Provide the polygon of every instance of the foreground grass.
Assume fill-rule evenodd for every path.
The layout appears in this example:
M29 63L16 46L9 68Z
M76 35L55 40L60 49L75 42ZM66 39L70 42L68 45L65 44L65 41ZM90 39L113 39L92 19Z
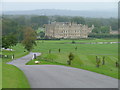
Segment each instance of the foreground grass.
M0 89L2 89L2 59L0 57Z
M67 65L68 57L68 56L71 51L74 55L74 60L73 60L71 65L69 66L79 68L95 72L106 75L116 78L118 78L118 69L119 68L115 67L115 62L118 61L118 44L72 44L68 43L62 44L62 42L70 42L73 40L61 40L57 41L47 41L41 42L43 41L37 41L37 45L34 49L33 51L36 52L40 52L43 54L36 60L41 61L40 65L43 64L48 64ZM101 65L103 64L101 63L99 68L96 67L96 56L100 57L102 62L102 57L105 56L105 65ZM94 42L98 42L98 41L102 42L102 41L106 42L110 42L110 41L114 42L118 40L117 39L113 39L107 40L98 39L96 40L92 40ZM75 42L91 42L91 40L79 40L75 40ZM32 65L34 64L34 60L27 63L28 65ZM59 54L58 50L60 47L61 51ZM77 47L77 50L75 50L75 47ZM49 53L49 50L51 50L51 53Z
M30 88L30 86L26 77L22 71L16 67L12 65L3 64L3 76L2 80L3 78L2 83L3 83L2 88Z
M12 65L7 64L5 64L13 59L11 59L11 55L13 55L14 53L15 59L16 59L28 54L28 52L23 52L25 51L21 45L19 44L16 46L11 48L16 51L5 51L5 50L1 53L4 55L9 55L9 57L7 58L3 58L2 61L2 88L30 88L30 86L26 77L22 71L16 67Z

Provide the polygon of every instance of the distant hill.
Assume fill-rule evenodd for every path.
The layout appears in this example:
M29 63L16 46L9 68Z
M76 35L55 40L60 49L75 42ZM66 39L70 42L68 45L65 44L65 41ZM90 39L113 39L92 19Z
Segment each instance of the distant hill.
M117 18L117 14L118 16L117 11L113 10L114 11L85 11L71 10L64 10L50 9L41 9L39 10L34 10L20 11L3 11L3 14L6 15L42 15L51 16L55 15L66 16L77 16L92 17L99 17L106 18L113 17Z

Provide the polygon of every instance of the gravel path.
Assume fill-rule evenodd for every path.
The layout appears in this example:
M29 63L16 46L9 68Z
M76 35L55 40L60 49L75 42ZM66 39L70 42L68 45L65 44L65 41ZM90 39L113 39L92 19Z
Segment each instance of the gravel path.
M22 70L24 72L28 79L31 86L31 88L117 88L118 86L118 80L111 77L110 77L103 75L88 71L80 69L69 67L58 65L26 65L24 64L31 60L33 53L30 53L30 54L18 59L14 60L13 61L8 63L16 66ZM41 55L40 53L36 53L38 57L40 55Z

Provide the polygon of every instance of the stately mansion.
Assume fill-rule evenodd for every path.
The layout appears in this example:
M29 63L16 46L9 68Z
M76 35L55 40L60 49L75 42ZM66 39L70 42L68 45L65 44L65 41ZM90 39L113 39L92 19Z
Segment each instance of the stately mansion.
M93 30L94 26L93 24L91 27L89 27L86 25L79 24L67 22L68 23L62 22L53 22L49 24L46 24L45 27L45 36L49 37L50 38L87 38L89 33Z

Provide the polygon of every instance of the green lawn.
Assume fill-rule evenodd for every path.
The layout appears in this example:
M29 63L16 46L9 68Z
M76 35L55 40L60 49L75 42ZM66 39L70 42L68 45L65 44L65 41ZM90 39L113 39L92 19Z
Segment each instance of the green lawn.
M2 59L0 57L0 89L2 89Z
M26 77L22 71L16 67L12 65L3 64L3 69L2 74L3 72L2 84L2 88L30 88L30 86Z
M70 67L74 67L83 69L99 73L103 74L116 78L118 78L118 68L115 67L115 62L118 61L118 44L77 44L65 43L68 42L72 42L72 40L51 40L41 41L39 40L35 42L37 42L37 46L35 48L34 46L33 52L41 52L42 54L41 56L37 57L37 61L38 60L41 62L40 65L44 64L59 65L63 65L68 66L67 63L69 53L71 52L73 53L75 57L73 61L72 60L72 65L70 65ZM16 46L11 48L16 51L3 51L2 53L5 55L9 55L9 58L3 58L2 61L3 69L2 73L3 79L0 78L0 81L3 81L3 83L2 87L5 88L29 88L30 86L23 72L15 66L6 64L6 62L12 61L11 60L11 55L15 54L15 58L19 58L29 53L27 52L23 52L25 51L21 45L19 44ZM86 40L80 39L82 40L75 40L75 42L112 42L117 41L117 39L102 39ZM100 57L102 59L103 56L105 56L105 65L100 65L100 66L98 69L96 66L96 62L95 58L96 56ZM33 65L35 60L33 60L29 62L26 64ZM60 47L61 51L59 54L58 50ZM51 53L49 55L49 49L51 49ZM77 45L77 50L75 50L75 48ZM1 61L0 63L1 65ZM36 65L38 65L37 63Z
M6 62L8 62L12 60L11 58L11 55L15 54L13 55L15 55L15 59L18 58L22 57L23 56L28 54L28 52L23 52L25 51L23 47L21 47L23 46L19 44L16 46L11 48L16 51L7 51L3 50L2 53L4 55L9 55L9 57L7 58L3 58L2 61L2 88L30 88L30 86L26 77L22 71L16 67L12 65L6 64Z
M42 43L43 42L39 40L38 42L37 40L37 45L33 50L33 52L41 52L42 54L41 56L36 59L41 61L40 65L41 64L48 64L67 65L68 57L69 53L71 52L73 53L75 57L73 61L72 60L72 65L69 66L79 68L83 69L99 73L103 74L116 78L118 78L118 69L119 68L115 67L115 62L118 61L118 44L75 44L65 43L66 42L72 42L72 40L57 40L55 41L51 40L47 40ZM117 41L117 39L103 39L85 40L81 39L83 40L75 40L75 42L112 42ZM100 66L98 69L96 66L96 56L100 57L102 62L102 57L105 56L105 65L100 64ZM31 61L26 64L33 65L34 63L34 61ZM61 51L59 54L58 50L60 47ZM51 49L51 53L49 55L49 49ZM75 50L75 48L77 45L77 50ZM64 45L63 43L64 42ZM45 61L46 60L48 61Z

